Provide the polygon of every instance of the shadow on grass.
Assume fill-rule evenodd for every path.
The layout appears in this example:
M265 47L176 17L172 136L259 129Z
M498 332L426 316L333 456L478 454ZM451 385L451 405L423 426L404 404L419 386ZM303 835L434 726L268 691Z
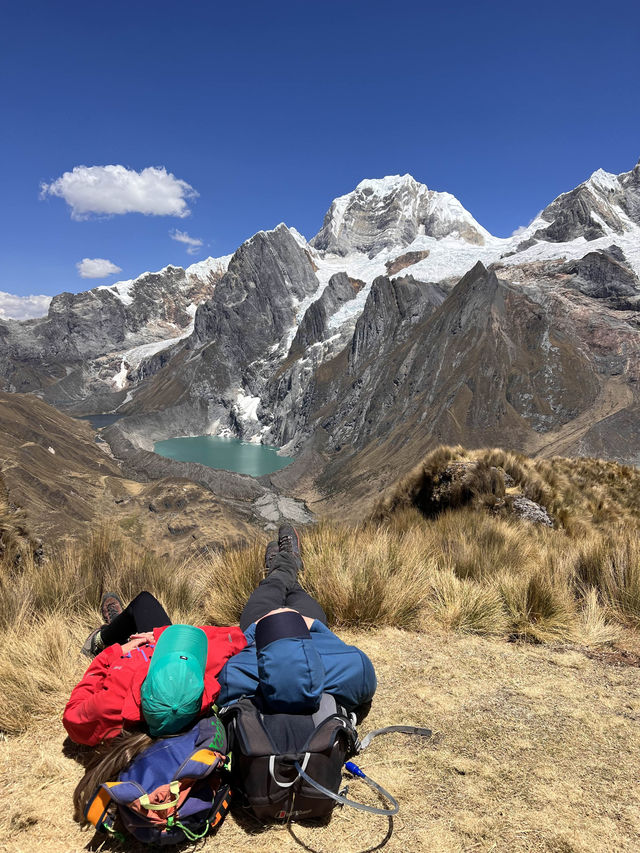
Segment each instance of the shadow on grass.
M95 747L91 747L75 743L67 736L63 742L62 747L62 752L65 757L73 760L85 768L95 755Z
M234 819L239 827L249 835L257 836L267 832L274 827L282 827L286 822L270 822L264 823L254 816L249 809L237 804L231 809ZM321 818L302 820L286 823L287 831L293 839L301 848L309 853L323 853L312 846L297 836L294 828L298 825L305 828L319 828L328 826L331 821L332 815ZM391 839L394 826L393 817L389 816L386 834L378 843L363 850L356 853L372 853L383 848Z
M357 853L372 853L383 848L390 840L392 836L394 826L393 817L388 816L388 826L386 834L378 844L368 847L364 850ZM290 823L287 828L289 833L296 843L300 845L303 849L309 853L322 853L324 852L310 846L296 835L292 824ZM317 821L299 821L300 824L306 827L310 827L324 825L328 824L328 820L321 823Z
M260 835L269 830L272 824L262 822L245 806L237 801L233 801L230 812L238 826L248 835Z

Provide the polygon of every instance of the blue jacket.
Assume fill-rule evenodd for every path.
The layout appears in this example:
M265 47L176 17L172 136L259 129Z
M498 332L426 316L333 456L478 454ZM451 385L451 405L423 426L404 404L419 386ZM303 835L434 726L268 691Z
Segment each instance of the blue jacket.
M288 638L280 639L257 652L255 641L256 623L251 624L245 633L247 646L228 660L218 677L221 688L217 703L220 707L242 697L256 695L259 684L274 710L296 710L291 705L300 696L312 699L324 692L331 694L350 711L372 699L377 683L373 665L367 656L355 646L347 645L316 619L310 629L311 639ZM279 701L291 707L276 707Z

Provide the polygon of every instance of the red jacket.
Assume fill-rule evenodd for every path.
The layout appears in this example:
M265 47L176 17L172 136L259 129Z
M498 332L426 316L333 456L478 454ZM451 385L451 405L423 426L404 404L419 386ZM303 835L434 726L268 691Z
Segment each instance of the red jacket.
M97 655L72 693L63 713L63 724L73 742L93 746L120 733L123 728L140 724L142 717L140 699L140 688L146 676L155 644L142 645L123 656L120 644L111 645ZM202 707L204 711L217 697L221 687L216 677L228 659L246 646L245 636L238 627L221 627L201 626L208 639L208 655L204 681ZM155 642L166 628L154 628Z

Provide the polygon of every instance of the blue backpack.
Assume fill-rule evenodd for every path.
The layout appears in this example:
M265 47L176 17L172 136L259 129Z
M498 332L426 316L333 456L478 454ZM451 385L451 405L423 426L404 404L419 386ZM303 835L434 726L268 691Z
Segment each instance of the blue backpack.
M119 829L123 828L141 842L164 846L201 838L220 823L229 809L231 797L229 786L222 783L221 772L227 759L227 741L224 727L216 715L199 720L188 732L159 739L142 752L121 772L117 781L104 783L97 790L86 809L86 819L99 830L125 840Z

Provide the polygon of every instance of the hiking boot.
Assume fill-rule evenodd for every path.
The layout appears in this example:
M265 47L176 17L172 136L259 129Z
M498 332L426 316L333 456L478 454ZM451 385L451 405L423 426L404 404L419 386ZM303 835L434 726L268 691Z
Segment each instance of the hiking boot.
M291 525L286 524L279 527L278 536L278 545L280 553L289 553L294 557L299 569L303 569L303 565L300 552L300 545L299 536L295 528Z
M279 553L279 547L278 542L274 540L268 543L265 552L263 577L265 577L269 575L273 567L273 560Z
M105 647L104 641L102 640L101 631L103 626L100 627L91 632L85 641L80 652L88 657L93 658L102 651Z
M102 598L100 608L101 614L105 624L109 625L118 616L123 612L123 605L121 599L114 593L105 593Z

